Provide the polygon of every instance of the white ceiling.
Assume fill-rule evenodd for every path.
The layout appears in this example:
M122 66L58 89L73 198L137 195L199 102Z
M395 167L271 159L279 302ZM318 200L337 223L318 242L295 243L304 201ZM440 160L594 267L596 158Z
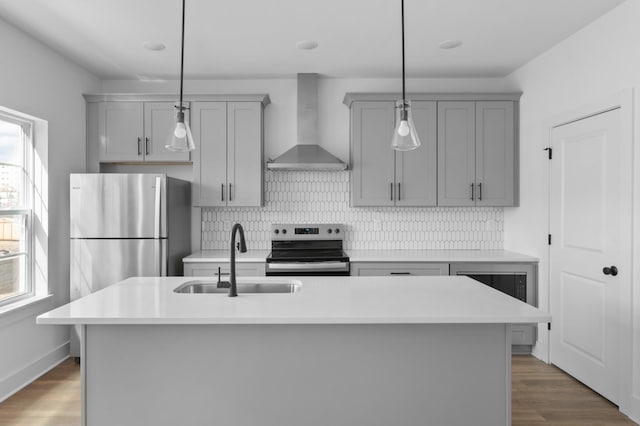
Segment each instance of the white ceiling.
M330 77L382 78L399 76L401 69L400 0L186 0L185 78L236 78L291 77L300 72L313 72ZM406 65L408 77L503 77L612 9L625 0L405 0L406 32ZM0 16L105 79L175 79L179 72L181 0L0 0ZM438 43L449 39L460 39L464 45L454 50L439 50ZM311 51L296 50L295 43L305 39L317 41L320 47ZM146 41L165 43L167 49L157 52L142 49L141 44Z

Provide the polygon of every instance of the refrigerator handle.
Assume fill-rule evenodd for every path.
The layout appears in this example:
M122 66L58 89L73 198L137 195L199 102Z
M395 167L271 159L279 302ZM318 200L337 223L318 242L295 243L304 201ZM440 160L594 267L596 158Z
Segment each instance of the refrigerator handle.
M161 202L162 178L159 176L156 177L155 191L154 228L154 238L156 239L160 238L161 230Z
M166 276L168 275L167 271L166 246L165 247L166 241L165 239L155 239L154 242L154 254L155 262L154 264L157 268L157 276Z
M154 252L155 263L157 261L157 275L162 276L166 275L166 271L163 275L163 271L162 264L163 266L162 257L163 257L160 237L161 233L161 206L162 178L158 175L155 180L155 197L154 230L155 247Z

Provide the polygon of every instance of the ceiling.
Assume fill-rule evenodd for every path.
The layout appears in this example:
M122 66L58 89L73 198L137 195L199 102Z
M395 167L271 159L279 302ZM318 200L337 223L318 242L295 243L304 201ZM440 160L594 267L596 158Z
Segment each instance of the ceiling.
M329 77L385 78L399 76L401 71L400 0L186 0L185 77L194 79L291 77L300 72L313 72ZM406 66L408 77L464 77L468 78L503 77L620 4L625 0L405 0ZM0 0L0 16L104 79L135 79L148 80L175 79L179 74L181 0ZM314 40L320 46L314 50L299 50L295 44L302 40ZM456 49L444 50L437 46L445 40L461 40L463 44ZM141 44L146 41L163 43L167 49L160 51L145 50Z

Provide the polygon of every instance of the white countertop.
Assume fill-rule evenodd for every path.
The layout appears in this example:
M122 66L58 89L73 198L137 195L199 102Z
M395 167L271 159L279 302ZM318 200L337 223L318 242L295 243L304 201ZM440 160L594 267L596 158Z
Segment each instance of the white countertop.
M290 278L301 282L302 290L291 294L243 294L231 299L225 294L177 294L172 290L187 281L200 279L196 277L140 277L130 278L37 317L37 324L379 324L478 323L542 323L551 321L550 315L533 307L464 276L414 277L304 277ZM238 277L238 282L268 282L289 280L289 277Z
M538 262L538 258L506 250L346 250L351 262L443 262L447 263L462 262ZM214 262L229 262L229 250L202 250L183 258L183 263ZM271 250L249 250L245 253L236 253L236 262L264 262Z

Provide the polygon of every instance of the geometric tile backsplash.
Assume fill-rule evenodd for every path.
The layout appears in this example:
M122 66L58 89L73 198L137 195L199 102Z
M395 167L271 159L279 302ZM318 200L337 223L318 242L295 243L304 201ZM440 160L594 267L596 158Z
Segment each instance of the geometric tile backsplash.
M401 207L354 208L349 206L349 172L265 171L265 206L252 208L202 208L202 249L228 249L231 228L236 221L243 225L249 249L270 249L270 226L275 223L339 223L346 225L345 240L345 249L503 249L503 209L498 207L462 207L458 208L436 207L407 208Z

